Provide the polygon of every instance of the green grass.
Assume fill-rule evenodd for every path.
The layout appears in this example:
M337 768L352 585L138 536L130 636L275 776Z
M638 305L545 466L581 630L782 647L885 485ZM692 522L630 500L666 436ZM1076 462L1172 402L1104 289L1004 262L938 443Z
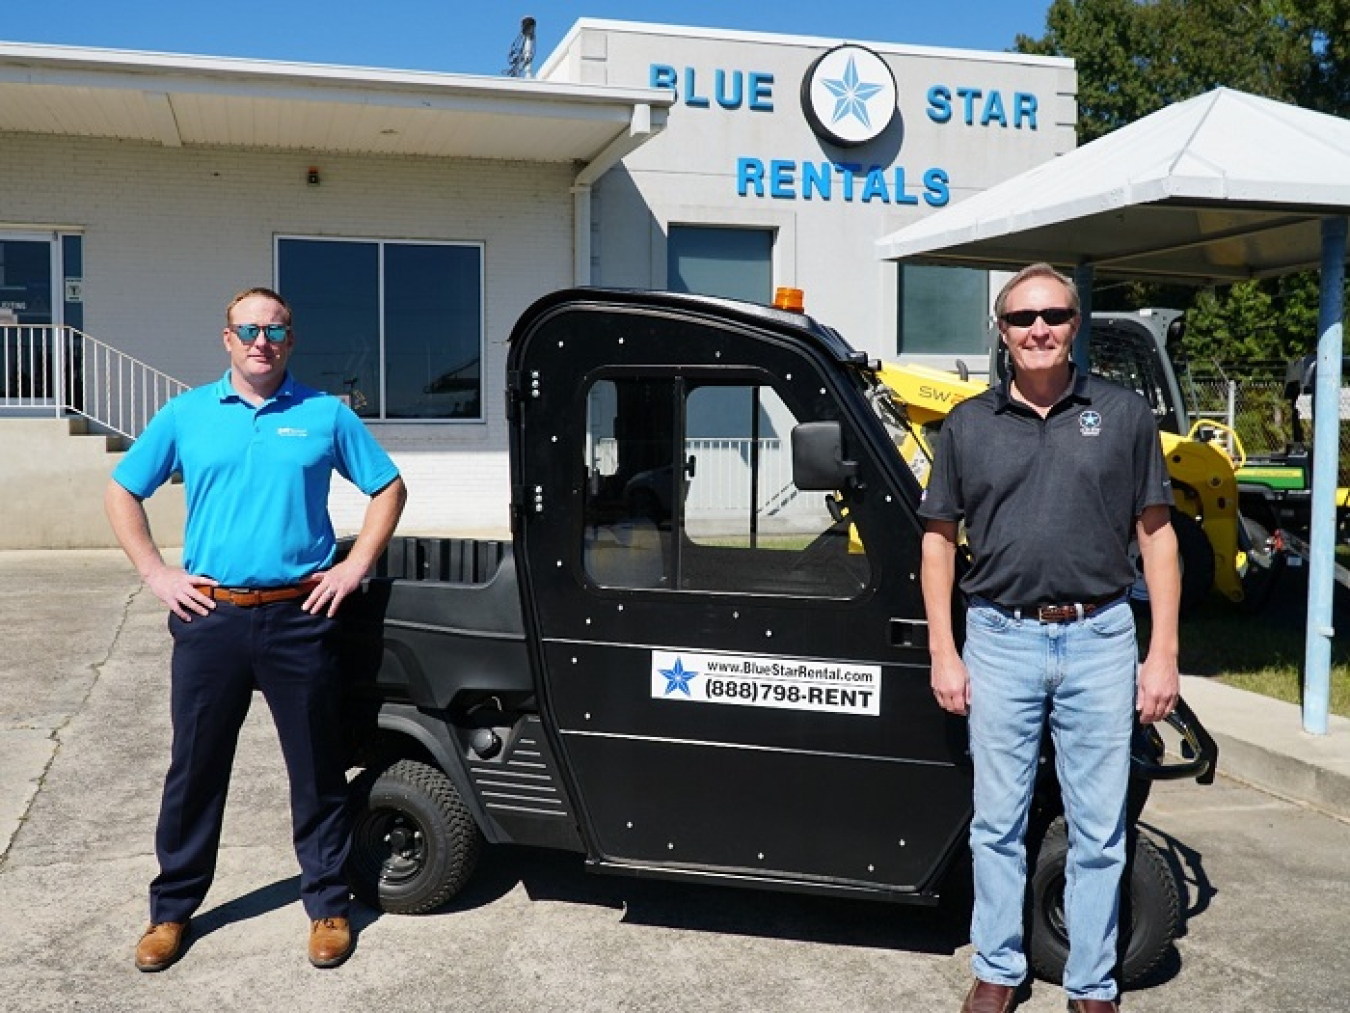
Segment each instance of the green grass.
M1289 580L1286 574L1285 583L1277 587L1271 605L1253 616L1215 597L1181 623L1180 666L1182 673L1212 677L1227 684L1295 704L1302 704L1302 670L1305 658L1306 610L1302 599L1306 593L1301 583ZM1332 639L1329 710L1333 713L1350 718L1350 635L1350 617L1342 606L1335 614L1338 635ZM1147 644L1147 619L1140 621L1141 644ZM1338 601L1344 601L1338 588Z

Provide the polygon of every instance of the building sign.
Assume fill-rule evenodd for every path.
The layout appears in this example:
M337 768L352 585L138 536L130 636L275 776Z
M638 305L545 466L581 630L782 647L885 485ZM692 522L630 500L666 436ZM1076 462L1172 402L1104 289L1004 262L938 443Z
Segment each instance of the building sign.
M811 65L802 82L801 104L808 123L815 134L830 143L843 147L855 147L873 141L888 128L897 113L898 90L890 68L877 54L860 46L843 45L826 52Z
M867 159L869 145L874 145L901 114L901 96L891 67L880 55L860 45L844 44L827 51L812 63L799 85L800 107L809 129L825 144L848 153L847 157L820 157L820 151L800 158L787 153L737 155L730 175L738 198L777 201L813 201L941 208L949 204L954 183L946 165L912 166L893 161L894 150L874 160ZM649 67L649 85L674 92L677 103L690 109L730 115L775 114L775 74L762 70L685 67L654 63ZM934 129L1018 130L1037 131L1038 96L1024 92L937 83L922 93L923 110L913 110L915 124L921 115Z

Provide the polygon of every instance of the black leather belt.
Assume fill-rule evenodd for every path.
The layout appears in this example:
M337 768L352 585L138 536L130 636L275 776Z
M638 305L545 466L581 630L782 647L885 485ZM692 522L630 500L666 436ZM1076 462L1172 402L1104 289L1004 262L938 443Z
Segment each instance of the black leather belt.
M1060 623L1080 620L1121 599L1125 593L1121 591L1107 596L1077 602L1054 604L1002 605L1001 607L1014 613L1018 618L1035 616L1040 623Z

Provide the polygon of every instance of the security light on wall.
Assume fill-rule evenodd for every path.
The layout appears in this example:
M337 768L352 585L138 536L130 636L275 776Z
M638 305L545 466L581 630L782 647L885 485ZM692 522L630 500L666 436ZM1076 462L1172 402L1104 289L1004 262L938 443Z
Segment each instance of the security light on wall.
M316 187L320 185L321 181L319 168L312 166L307 169L307 185Z

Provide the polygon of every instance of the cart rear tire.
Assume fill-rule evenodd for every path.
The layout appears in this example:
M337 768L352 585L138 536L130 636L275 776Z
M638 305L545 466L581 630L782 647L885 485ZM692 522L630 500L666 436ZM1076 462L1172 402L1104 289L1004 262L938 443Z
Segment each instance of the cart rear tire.
M400 914L423 914L441 906L462 889L474 869L483 845L482 835L454 785L441 770L415 760L400 760L385 768L366 769L353 783L350 791L353 814L352 843L345 871L353 893L363 902L381 911Z
M1180 929L1180 904L1176 879L1166 858L1152 842L1132 831L1132 853L1126 868L1128 890L1122 886L1119 941L1121 987L1139 982L1167 956ZM1069 951L1063 903L1068 846L1067 829L1062 817L1051 823L1040 846L1031 883L1031 907L1027 953L1036 976L1056 984L1061 983Z

